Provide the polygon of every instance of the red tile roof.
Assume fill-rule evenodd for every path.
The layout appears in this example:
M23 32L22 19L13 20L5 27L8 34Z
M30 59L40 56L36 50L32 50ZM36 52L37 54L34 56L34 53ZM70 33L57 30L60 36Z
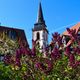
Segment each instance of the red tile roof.
M76 29L76 33L77 33L80 27L80 22L78 23L70 28L70 29L74 29L72 30ZM66 35L69 36L69 34L67 30L65 31L64 31L62 35ZM67 44L66 45L67 48L71 43L72 45L72 40L69 40Z
M72 30L76 29L76 33L80 27L80 22L78 23L70 28L70 29L74 29ZM63 35L69 35L69 32L68 34L67 29L64 33L63 31Z

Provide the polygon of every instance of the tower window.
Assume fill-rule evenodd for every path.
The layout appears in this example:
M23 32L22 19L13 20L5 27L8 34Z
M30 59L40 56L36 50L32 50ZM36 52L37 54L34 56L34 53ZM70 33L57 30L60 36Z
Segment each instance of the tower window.
M40 38L40 34L41 33L37 32L37 40L41 39Z

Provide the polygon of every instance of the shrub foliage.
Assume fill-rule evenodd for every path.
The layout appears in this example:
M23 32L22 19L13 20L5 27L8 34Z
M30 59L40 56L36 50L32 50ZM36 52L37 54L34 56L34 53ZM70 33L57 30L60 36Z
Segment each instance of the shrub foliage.
M30 48L23 45L20 45L16 44L17 42L16 40L15 42L11 40L8 43L8 41L5 43L9 44L7 50L8 48L8 52L4 55L4 59L1 61L0 62L0 80L80 80L80 42L79 37L77 32L76 34L76 30L70 30L68 27L67 29L68 33L70 34L69 37L71 42L70 46L68 46L64 47L64 43L62 43L62 36L56 32L57 33L52 34L52 41L50 45L49 45L45 48L41 50L40 49L38 45L36 45L36 41L32 41L33 46L31 50ZM2 48L1 47L0 45L0 52L1 54L4 53ZM7 40L9 40L8 38ZM12 48L13 46L13 50ZM12 53L13 51L13 55ZM11 41L13 42L10 42Z

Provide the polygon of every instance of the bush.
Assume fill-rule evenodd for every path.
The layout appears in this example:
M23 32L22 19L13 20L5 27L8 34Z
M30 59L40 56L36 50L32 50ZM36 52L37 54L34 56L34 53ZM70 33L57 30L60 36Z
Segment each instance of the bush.
M71 41L71 45L70 46L64 47L64 44L62 42L62 36L61 38L60 34L56 33L52 34L52 43L41 52L40 51L38 46L37 48L36 41L32 41L33 43L33 47L32 49L22 46L16 48L16 50L15 54L6 54L4 57L3 61L0 62L0 80L79 80L80 78L80 48L79 44L80 44L77 34L74 30L67 29L70 35L69 37ZM46 54L45 55L45 56L42 55Z

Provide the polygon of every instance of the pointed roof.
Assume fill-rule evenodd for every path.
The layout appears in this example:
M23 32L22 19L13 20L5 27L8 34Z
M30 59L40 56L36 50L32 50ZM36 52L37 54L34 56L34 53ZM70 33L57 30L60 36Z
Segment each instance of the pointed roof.
M70 28L70 29L74 29L72 30L76 29L76 34L80 27L80 22L78 22L78 23ZM67 31L63 32L63 35L69 35L68 31L66 30Z
M37 23L45 22L44 21L44 19L42 10L41 1L39 4L38 16L37 19Z
M33 27L32 31L36 31L45 30L48 32L49 31L45 28L47 27L45 23L45 21L43 15L41 3L40 1L39 6L37 19L37 21L34 25L34 29Z

